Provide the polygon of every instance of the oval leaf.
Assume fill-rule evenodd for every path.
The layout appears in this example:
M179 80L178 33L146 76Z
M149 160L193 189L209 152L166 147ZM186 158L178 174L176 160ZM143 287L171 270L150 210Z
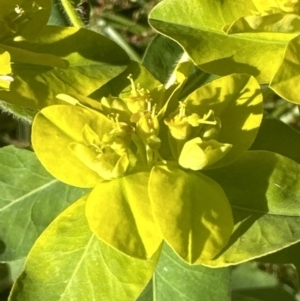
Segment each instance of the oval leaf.
M39 109L52 104L57 104L56 95L62 93L73 95L80 94L87 96L111 79L123 72L126 68L129 61L128 56L122 48L107 38L89 30L85 29L78 29L73 27L46 26L35 40L30 42L26 41L16 41L7 43L7 46L13 47L18 55L18 47L21 53L26 52L29 56L28 63L34 62L34 53L36 53L36 59L42 63L38 66L21 63L16 63L12 65L13 72L15 79L9 92L0 92L0 98L8 102L22 106L26 103L27 107L33 109ZM56 68L45 66L45 57L50 57L55 65L66 67L63 61L67 60L71 65L67 68Z
M299 57L300 45L300 36L298 36L290 41L287 45L283 60L278 70L271 81L270 86L275 92L283 98L293 103L300 104L300 98L297 87L299 82L300 76L300 61Z
M260 88L256 80L251 76L240 74L235 74L217 79L201 87L191 94L185 100L187 111L195 112L201 117L211 110L213 111L215 116L219 118L221 122L221 129L216 140L221 143L233 145L231 149L225 156L215 163L209 166L209 168L216 168L230 163L236 159L240 154L248 150L255 138L259 129L263 114L263 103Z
M98 184L91 193L88 199L86 209L86 215L91 229L98 237L111 246L133 257L144 259L150 258L157 250L162 240L160 233L153 219L151 206L147 188L148 186L149 172L138 172L115 180Z
M65 105L55 105L42 109L36 116L33 123L32 134L32 144L37 156L47 170L58 179L68 184L80 187L94 187L101 178L98 174L81 161L71 149L70 144L75 142L79 143L83 143L83 128L87 125L95 132L99 134L111 131L112 127L112 122L103 115L95 111L77 106Z
M164 239L175 251L177 254L190 264L200 264L214 257L226 243L233 229L233 223L231 209L226 196L221 187L214 181L200 173L188 172L184 171L177 166L170 163L166 165L158 165L154 167L151 172L149 184L149 193L153 209L154 218L159 226Z
M12 261L26 256L36 239L55 217L74 201L86 193L86 190L68 186L55 179L46 171L38 160L33 152L9 146L9 147L0 148L0 229L1 236L0 243L0 261ZM5 250L1 251L3 243Z
M190 265L180 259L168 245L164 244L153 278L137 301L164 301L168 300L181 301L231 301L231 296L230 292L231 286L231 272L229 268L225 268L213 269L205 267L201 265Z
M14 285L9 300L14 301L33 301L46 299L50 301L65 301L100 300L113 301L117 299L124 301L131 301L137 298L151 278L158 259L159 251L150 261L143 261L130 258L108 246L99 240L91 233L85 217L85 198L82 198L67 209L46 229L36 242L27 258L25 269Z
M254 1L243 2L230 0L218 1L208 1L190 0L165 0L157 5L150 13L150 23L156 30L178 42L190 56L197 66L204 71L215 74L226 75L233 73L246 73L255 76L260 83L269 82L279 66L283 55L284 49L288 41L293 38L296 34L276 33L243 33L236 35L226 35L222 30L223 26L245 16L251 15L253 11L257 11ZM271 7L265 2L263 9Z
M289 159L277 154L265 151L249 151L244 154L229 166L213 171L205 172L222 186L230 202L233 211L233 215L235 223L235 229L227 245L214 259L209 262L205 262L205 265L212 266L226 266L243 262L274 252L290 245L300 240L300 206L299 202L300 198L300 165Z

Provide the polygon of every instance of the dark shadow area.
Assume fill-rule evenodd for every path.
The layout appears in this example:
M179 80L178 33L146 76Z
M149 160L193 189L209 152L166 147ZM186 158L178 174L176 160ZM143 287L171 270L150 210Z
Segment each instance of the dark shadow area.
M294 129L276 118L269 117L265 117L262 122L259 130L255 140L250 149L253 150L265 150L275 152L282 155L287 157L299 163L300 163L300 132Z
M252 226L256 221L269 212L267 194L269 184L269 180L276 166L277 161L276 154L261 152L246 152L231 164L225 167L214 170L205 171L204 173L220 184L226 194L231 205L234 219L235 229L229 241L223 250L214 258L216 259L240 239ZM252 238L254 244L256 238ZM248 244L252 244L250 240Z
M0 301L5 301L7 300L11 289L12 283L10 269L8 264L4 263L0 263Z
M256 288L250 289L240 290L233 292L232 297L232 301L237 301L244 300L245 297L248 297L250 301L252 297L254 301L294 301L295 297L290 293L285 290L281 287L279 286L275 286L277 287L265 288Z
M215 60L214 61L203 64L202 64L198 67L208 73L217 74L223 76L234 73L244 73L252 75L255 77L259 75L260 73L259 69L256 68L247 64L241 63L235 61L232 54L232 56ZM222 69L219 67L222 66Z
M3 242L0 238L0 255L3 254L6 248L6 246L4 242L4 240Z
M137 78L140 74L140 68L137 62L132 61L129 65L127 69L119 75L114 78L103 85L98 89L93 92L93 93L88 96L91 98L100 101L102 97L107 97L110 95L115 96L119 96L119 95L124 89L130 85L130 81L128 79L128 74L132 74L132 78ZM130 92L130 88L129 87L128 92L129 93Z

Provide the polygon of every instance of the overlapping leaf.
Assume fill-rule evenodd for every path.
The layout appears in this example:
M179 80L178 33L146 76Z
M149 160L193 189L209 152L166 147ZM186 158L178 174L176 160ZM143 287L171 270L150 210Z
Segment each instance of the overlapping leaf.
M150 175L149 188L149 193L151 201L154 218L159 227L164 239L172 248L178 254L186 261L191 264L200 264L213 258L223 247L226 243L233 229L233 223L231 209L226 196L221 187L215 182L206 176L192 172L188 172L181 170L175 163L166 165L158 165L153 168Z
M50 301L62 301L103 300L112 301L116 300L131 301L136 299L149 281L154 271L158 258L158 254L148 261L134 259L126 256L108 246L99 240L91 233L85 217L85 198L82 198L67 209L48 227L35 243L27 259L24 271L16 282L11 293L9 301L33 301L46 298Z
M12 261L26 256L31 247L37 238L55 217L71 203L86 193L86 190L76 188L68 186L60 182L47 173L35 156L31 151L19 149L11 146L0 149L0 189L1 193L0 198L0 261Z
M159 230L153 219L152 210L148 193L148 189L149 171L144 171L129 175L107 182L102 182L95 187L89 196L86 207L86 214L91 230L101 239L110 245L123 252L133 257L144 259L148 259L157 251L162 240Z
M141 296L137 301L163 301L167 300L198 301L201 297L201 301L227 301L231 300L229 291L230 289L230 270L227 268L212 269L200 265L192 266L186 263L179 258L170 247L164 244L158 264L156 268L154 276L152 280Z
M250 150L268 150L266 151L274 152L289 158L300 164L300 151L299 153L300 145L300 132L283 122L276 118L271 117L267 117L263 119L259 131L254 142L251 146Z
M250 151L245 153L238 159L227 167L221 168L216 171L210 171L206 173L222 186L232 206L233 214L235 225L235 229L227 245L214 260L204 263L210 266L225 266L242 262L274 252L295 243L300 240L300 233L299 229L300 217L299 204L300 188L299 178L300 166L293 161L287 158L277 154L265 151Z
M71 185L82 187L94 187L101 178L98 174L81 161L70 148L70 144L76 142L78 143L83 141L83 130L84 126L88 126L97 133L103 133L111 131L112 127L112 122L103 115L93 110L77 106L65 105L55 105L43 109L36 117L33 124L32 137L32 143L38 157L47 170L53 175L62 181Z
M209 110L213 110L215 116L221 119L221 129L217 141L223 143L232 144L231 150L221 159L208 168L216 168L229 163L236 159L240 154L244 152L250 147L254 140L258 131L262 118L263 109L262 98L259 85L253 77L247 75L237 74L233 74L213 81L201 87L187 97L185 101L187 109L192 112L196 112L201 117L205 115Z
M271 81L270 86L275 92L283 98L293 103L300 104L300 98L297 87L299 82L300 76L300 62L299 58L300 42L300 35L291 40L288 44L285 51L283 60L278 70Z
M151 42L148 47L144 55L143 61L143 65L162 83L166 83L168 80L171 73L173 72L174 66L176 66L176 63L183 53L183 49L176 43L172 40L166 37L161 35L157 35Z
M175 0L167 0L160 3L154 8L150 14L150 23L156 30L178 42L185 50L196 64L203 70L210 73L222 75L226 75L232 73L247 73L256 77L259 82L269 82L280 65L286 43L296 35L294 34L278 33L244 33L232 35L227 35L222 30L223 26L245 16L251 15L253 11L268 9L272 5L267 2L250 1L244 2L228 0L223 1Z
M5 46L15 54L12 58L13 65L14 81L9 92L0 92L1 99L11 103L27 107L33 109L39 109L49 105L57 103L55 96L60 93L89 95L99 87L125 70L129 61L126 53L117 45L109 39L94 32L84 29L68 28L52 26L46 26L35 40L30 42L26 41L16 41L6 42ZM63 60L67 60L70 65L67 69L67 66Z

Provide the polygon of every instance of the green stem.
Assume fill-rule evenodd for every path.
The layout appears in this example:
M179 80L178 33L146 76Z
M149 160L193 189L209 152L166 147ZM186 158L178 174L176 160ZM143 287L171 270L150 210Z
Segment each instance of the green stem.
M127 27L132 32L136 34L141 34L150 30L146 27L138 24L137 23L117 14L111 14L110 12L108 13L103 12L101 16L103 19L114 22L120 25L124 28L124 26Z
M105 34L107 36L115 42L125 50L131 59L140 63L141 62L141 58L139 56L125 41L120 34L111 27L108 25L106 25L103 31Z
M78 15L73 5L71 0L61 0L61 3L67 15L74 27L80 28L84 28L85 26L85 25Z

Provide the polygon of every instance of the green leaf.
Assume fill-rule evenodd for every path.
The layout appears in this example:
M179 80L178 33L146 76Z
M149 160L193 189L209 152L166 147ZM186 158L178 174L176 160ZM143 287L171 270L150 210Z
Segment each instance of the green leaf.
M149 193L153 210L154 219L159 226L164 239L172 248L177 254L190 264L201 264L213 258L223 247L227 242L233 228L233 223L231 209L228 200L221 187L215 182L202 174L182 170L175 164L170 163L166 165L161 164L154 166L150 174L149 189Z
M168 80L170 75L173 71L176 65L178 60L183 54L183 49L176 43L172 40L166 37L161 35L157 35L150 43L144 55L143 60L143 64L153 75L156 78L162 83L166 83Z
M20 48L23 52L30 53L30 60L28 59L26 64L22 63L16 63L12 65L14 77L14 81L9 92L0 92L0 98L8 102L34 109L40 109L49 105L59 103L54 97L60 93L75 95L80 94L87 96L93 92L99 87L125 70L129 60L127 54L117 45L107 38L89 30L84 29L68 28L53 26L46 26L35 40L30 42L26 41L14 41L5 44L7 47ZM67 69L45 66L44 57L49 55L57 63L63 59L68 61L71 65ZM41 61L40 65L34 66L30 64L34 60L35 54L36 52L36 58Z
M286 48L282 62L274 76L270 84L270 86L278 95L287 100L293 103L300 104L300 98L297 87L300 77L300 62L298 54L300 50L300 35L291 40L288 44Z
M15 47L4 45L6 44L0 44L0 47L5 50L8 51L11 57L11 60L14 64L19 63L41 66L46 66L55 68L59 68L66 69L69 67L69 63L67 60L57 57L57 56L45 53L45 54L30 51Z
M140 87L150 91L156 88L162 84L145 68L145 67L134 61L131 61L127 69L122 73L116 77L109 81L99 89L92 94L91 97L100 101L104 96L107 97L110 95L114 96L118 96L122 98L128 97L130 95L131 87L131 83L128 77L131 73L133 79L135 83L139 85Z
M231 279L230 274L230 269L228 268L211 269L200 265L192 266L184 262L175 254L171 248L164 244L161 255L152 280L145 291L138 301L163 301L167 300L194 301L220 301L218 300L227 301L231 300L230 295L230 283Z
M300 145L300 132L296 130L290 126L276 118L267 117L263 119L257 135L255 140L250 149L253 150L265 150L275 152L279 154L289 158L300 164L300 151L299 153Z
M293 161L287 158L275 153L264 151L250 151L245 153L232 164L220 169L204 172L222 186L228 198L232 208L235 225L234 231L228 243L225 247L214 259L209 262L204 263L209 266L226 266L243 262L269 254L295 243L300 240L300 213L299 209L300 191L300 181L299 176L300 170L300 166Z
M56 216L74 201L84 194L86 190L70 187L60 182L47 173L41 165L33 152L9 146L0 149L0 229L1 237L0 244L2 244L3 252L0 251L0 261L11 261L26 256L34 242L37 238Z
M251 32L266 32L289 33L299 33L300 27L300 17L296 14L289 13L289 14L279 10L274 10L267 13L257 15L253 15L242 17L236 20L231 24L227 24L223 27L223 31L228 34L233 34Z
M57 4L57 0L54 0L52 7L51 14L50 16L47 24L49 25L64 26L70 26L70 20L65 12L65 11L61 6Z
M72 143L76 142L84 145L83 129L88 125L91 129L101 137L105 133L109 133L113 128L113 123L103 115L96 111L78 106L64 105L56 105L45 108L38 113L34 120L32 130L32 144L37 156L47 170L58 179L68 184L80 187L92 187L96 186L97 182L102 179L96 171L90 169L83 159L73 151L71 147Z
M276 33L243 33L235 35L226 35L222 30L223 26L245 16L250 15L257 9L251 1L244 2L228 0L220 1L178 0L165 0L157 5L151 12L149 17L150 23L157 31L165 35L178 42L185 50L199 68L206 72L221 75L227 75L233 73L247 73L253 75L262 83L269 82L281 63L285 47L288 41L293 38L296 34ZM265 6L269 7L266 2Z
M43 233L38 239L28 255L24 271L16 282L11 293L9 301L34 301L46 298L50 301L65 301L100 300L113 301L117 300L128 301L135 300L149 281L154 271L160 251L149 261L138 260L128 257L113 249L99 240L91 233L85 217L85 196L61 214Z
M236 159L240 154L244 152L250 147L254 140L258 131L262 119L263 107L262 97L259 85L255 79L251 76L240 74L235 74L217 79L201 87L188 96L185 101L187 114L193 113L197 113L201 118L211 110L214 112L214 116L218 117L221 122L221 128L216 140L221 143L233 145L231 149L225 156L207 168L216 168L230 163Z
M9 114L13 115L16 119L19 119L26 123L31 123L37 111L29 109L16 105L11 104L7 102L0 100L0 106L2 111Z
M91 229L95 234L99 238L111 246L124 253L135 258L148 259L155 253L161 244L162 240L159 230L153 219L152 210L148 193L148 188L149 172L145 171L132 174L110 181L102 182L95 187L88 198L86 208L86 215Z

